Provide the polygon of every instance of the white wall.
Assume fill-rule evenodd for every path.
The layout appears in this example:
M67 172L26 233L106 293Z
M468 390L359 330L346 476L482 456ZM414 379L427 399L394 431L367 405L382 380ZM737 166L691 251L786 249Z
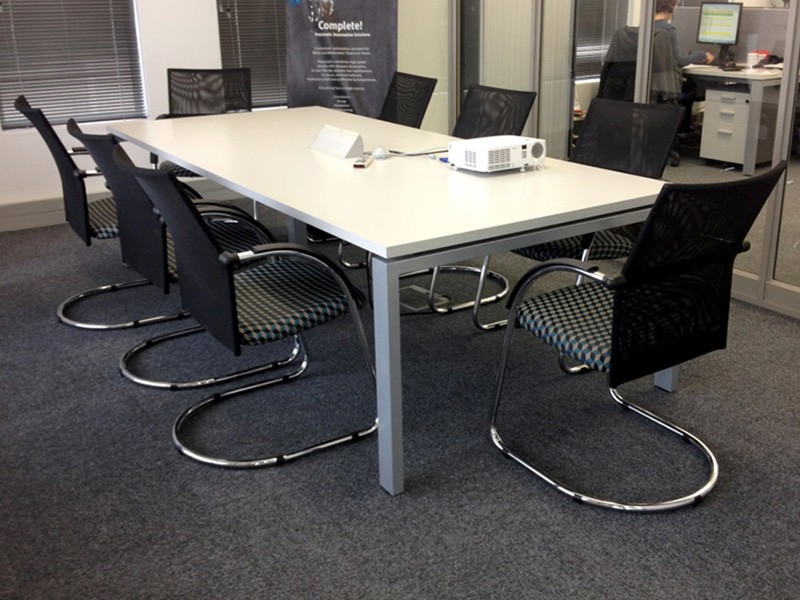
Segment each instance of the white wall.
M220 66L220 53L215 0L136 0L137 14L140 24L144 82L148 111L151 117L167 111L166 84L166 70L167 66L216 68ZM0 131L0 231L63 222L60 181L53 161L37 132L32 129ZM87 132L105 132L106 123L81 125ZM58 127L57 131L69 148L77 144L66 132L64 127ZM88 184L89 192L101 192L103 188L100 178L94 178ZM147 161L146 153L133 154L135 160Z
M221 62L215 0L136 0L140 37L146 100L150 118L167 111L166 68L173 67L219 68ZM32 129L0 131L0 231L52 224L63 222L60 180L52 159L38 134ZM438 78L438 84L423 126L427 129L444 132L448 130L449 55L448 48L449 15L452 0L399 0L399 69ZM104 192L101 178L94 178L86 184L91 194ZM105 132L107 123L81 124L87 132ZM147 153L129 147L133 159L143 165L147 160ZM69 148L76 143L66 132L64 127L58 127L57 131Z
M398 0L398 70L438 79L432 99L421 127L427 130L443 133L449 133L449 98L450 86L449 51L450 9L452 0Z

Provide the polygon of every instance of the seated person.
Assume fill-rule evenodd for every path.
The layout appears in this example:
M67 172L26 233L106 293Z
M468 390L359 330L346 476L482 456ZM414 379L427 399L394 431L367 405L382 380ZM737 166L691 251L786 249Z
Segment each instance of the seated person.
M677 0L656 0L655 5L655 26L666 31L669 35L673 53L676 63L680 68L692 64L711 64L714 59L714 55L710 52L699 50L686 54L682 54L678 48L677 29L671 22L674 10Z
M712 53L701 50L694 51L687 54L682 54L678 46L677 29L671 22L677 0L655 0L655 10L654 23L655 27L666 31L669 37L676 68L679 69L690 64L712 64L715 58ZM683 134L692 131L691 120L692 103L700 97L695 82L684 79L681 72L680 77L683 82L679 101L686 109L686 114L680 130Z

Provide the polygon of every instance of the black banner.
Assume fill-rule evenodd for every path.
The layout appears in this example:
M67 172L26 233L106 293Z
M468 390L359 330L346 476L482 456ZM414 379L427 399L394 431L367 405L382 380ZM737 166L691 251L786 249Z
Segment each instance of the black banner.
M372 116L378 115L397 64L397 0L287 0L286 14L287 32L287 101L289 107L316 105Z

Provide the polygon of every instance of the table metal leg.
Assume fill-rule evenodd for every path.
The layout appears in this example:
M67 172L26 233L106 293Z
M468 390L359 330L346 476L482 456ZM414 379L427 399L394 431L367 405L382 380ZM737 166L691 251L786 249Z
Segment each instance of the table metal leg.
M307 227L304 222L288 216L287 221L287 234L290 242L306 246L308 245L307 236Z
M374 258L372 263L377 399L379 463L379 476L382 487L391 494L400 494L404 488L403 435L402 420L402 387L399 289L399 274L389 265L379 258Z
M678 380L680 367L676 366L671 368L660 371L654 374L654 385L663 390L670 392L676 391L678 388Z

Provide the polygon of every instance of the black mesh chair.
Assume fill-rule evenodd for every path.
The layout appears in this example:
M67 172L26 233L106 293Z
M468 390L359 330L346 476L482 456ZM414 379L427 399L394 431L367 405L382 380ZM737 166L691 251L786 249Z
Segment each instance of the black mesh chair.
M89 170L78 168L72 156L81 155L89 156L84 147L70 150L66 148L41 109L31 107L26 98L21 95L15 101L15 108L25 116L37 130L46 144L57 166L61 181L65 216L67 221L78 236L87 246L91 245L93 239L105 240L118 238L119 232L115 199L110 195L90 203L87 200L85 181L87 177L101 174L95 169ZM59 321L72 326L85 329L117 329L138 326L139 320L115 323L103 323L83 321L71 317L70 312L82 301L93 296L148 284L147 280L133 281L106 285L81 292L65 300L57 309Z
M453 131L453 136L468 139L500 135L521 135L530 113L536 97L536 92L512 90L474 84L468 88L460 113ZM484 268L461 265L441 265L431 270L431 282L428 288L428 307L431 312L447 313L492 303L501 299L508 293L509 285L508 280L500 274ZM480 290L475 299L462 302L448 302L441 304L437 302L436 286L438 275L443 272L453 272L464 273L479 277ZM499 292L482 298L483 289L487 280L492 280L499 286ZM408 276L415 276L421 273L413 273Z
M120 243L123 262L164 293L168 293L171 284L177 282L177 274L173 244L163 222L156 213L152 204L129 172L120 168L113 154L119 140L109 134L90 134L83 132L76 122L70 118L67 124L67 131L85 147L101 170L116 200ZM262 225L238 208L218 203L196 202L196 206L220 243L228 250L237 251L248 249L256 244L274 241L274 236ZM139 320L139 324L149 324L189 316L186 311L173 315L162 315ZM121 150L119 159L132 166L130 159Z
M595 266L569 259L558 259L539 264L523 276L510 296L508 322L501 355L491 422L491 436L495 445L506 455L575 500L607 508L639 512L667 510L696 503L712 490L719 474L716 458L701 440L659 416L624 399L617 390L620 385L695 358L726 346L733 265L737 254L750 248L745 237L786 167L784 161L767 172L754 177L714 184L665 184L631 252L618 275L606 275ZM692 443L706 457L710 472L707 480L698 490L677 498L655 502L636 502L601 499L572 489L536 467L520 441L505 442L499 432L501 420L507 427L520 411L516 401L501 412L500 403L513 334L520 328L587 367L606 373L611 396L620 405ZM532 286L545 276L560 271L582 276L585 283L531 296Z
M134 178L134 165L114 136L85 134L72 122L69 131L83 142L97 159L118 199L120 211L121 241L124 255L131 261L130 265L146 277L148 281L167 294L172 283L180 283L174 242L165 222ZM265 226L237 207L212 202L198 201L191 196L182 182L178 182L184 193L193 203L196 210L217 245L225 251L232 252L246 251L256 246L275 242L275 238ZM197 380L183 381L163 381L137 372L136 363L139 356L148 349L167 340L182 337L201 330L198 326L145 339L125 352L118 364L123 376L138 384L157 388L178 390L211 385L267 370L263 368L219 376L205 376ZM185 310L174 317L183 318L192 316Z
M681 123L684 108L669 104L646 104L596 98L589 106L581 133L575 144L570 160L577 163L658 179L662 176L677 131ZM627 256L632 248L641 226L635 225L559 240L514 250L518 254L537 261L544 261L556 258L610 260ZM479 329L488 330L505 326L505 319L482 324L477 305L473 311L473 322ZM482 294L483 276L479 280L478 294ZM483 269L487 268L488 260L486 256Z
M473 84L468 89L462 104L458 119L452 133L454 137L466 139L499 135L521 135L536 97L536 92L511 90L481 85Z
M189 421L207 408L231 398L275 384L292 381L304 372L308 363L301 336L303 332L350 313L374 391L374 370L356 299L361 297L338 267L331 261L295 244L262 244L244 252L228 252L217 242L194 205L173 175L159 170L133 168L122 160L121 166L132 173L165 221L174 239L183 305L200 325L178 335L207 332L238 357L243 345L256 346L288 339L293 341L293 348L287 359L270 363L264 370L286 368L279 375L214 395L193 405L178 418L173 428L173 440L180 452L202 462L227 467L256 467L277 465L315 451L362 438L376 430L376 422L342 436L309 445L300 450L274 456L245 459L214 456L191 448L181 436ZM149 348L174 337L166 337L150 343Z
M395 72L378 118L382 120L415 128L419 128L423 120L438 79L400 72Z
M436 85L437 79L396 71L393 76L378 119L415 128L420 128ZM361 268L367 266L367 258L356 261L344 257L345 242L339 241L338 255L340 262L348 268ZM318 229L309 227L309 240L314 241L328 241L335 239Z
M615 31L604 59L599 82L598 97L608 99L634 101L636 66L638 51L638 27L626 26ZM691 120L691 101L682 92L684 77L673 53L672 42L667 31L658 27L653 30L652 53L650 73L650 103L667 104L679 104L685 108L681 129L689 128ZM678 166L680 162L680 154L677 149L681 139L676 135L669 157L671 166Z
M615 31L605 57L601 72L598 94L599 98L634 101L636 67L638 48L638 27L626 26ZM678 101L681 93L682 79L680 68L676 63L668 31L656 27L653 33L650 103L674 103Z
M169 108L169 112L156 118L170 118L252 111L251 73L249 68L202 69L169 68L167 72ZM170 161L164 161L159 165L157 156L151 153L151 163L180 177L198 177L197 174Z

